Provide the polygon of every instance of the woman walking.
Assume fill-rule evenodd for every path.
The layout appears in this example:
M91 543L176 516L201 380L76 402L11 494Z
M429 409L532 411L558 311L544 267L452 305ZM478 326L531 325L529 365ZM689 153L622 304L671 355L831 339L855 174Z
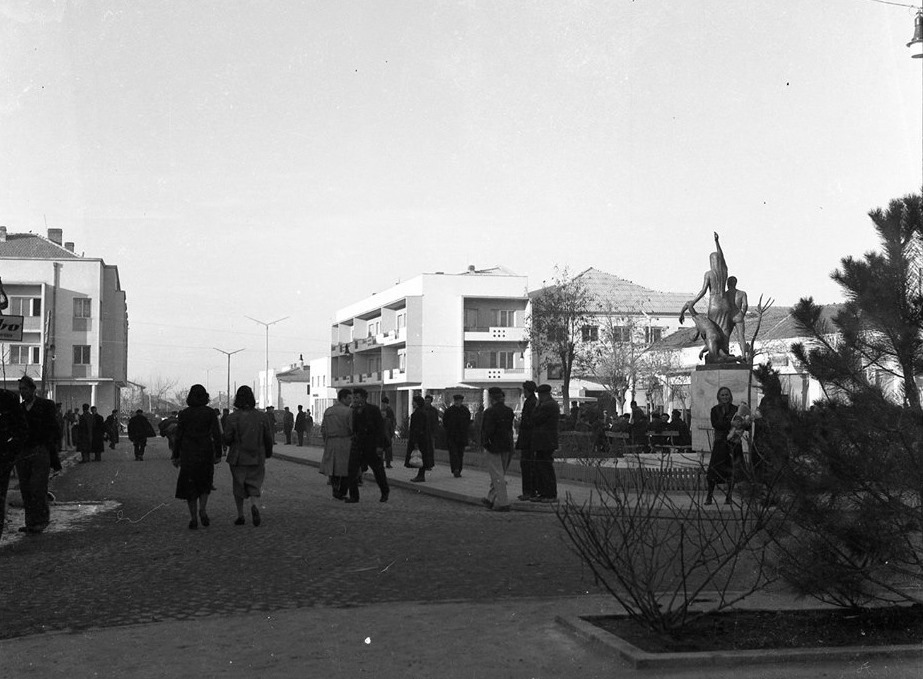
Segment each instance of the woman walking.
M254 526L259 526L261 522L260 512L256 503L261 494L265 471L265 460L272 455L273 440L268 418L265 413L256 410L256 403L252 389L245 385L237 390L234 403L235 410L228 416L224 433L224 441L229 447L227 459L231 471L234 497L238 515L234 525L245 525L244 502L247 498L251 499L251 513Z
M714 489L717 483L726 483L728 487L725 504L730 504L733 490L735 466L743 462L743 455L742 446L739 440L733 443L728 440L728 436L732 428L732 421L739 408L733 404L732 393L728 387L721 387L717 393L717 405L713 406L710 413L711 422L714 433L713 445L706 476L707 486L707 495L704 504L712 504Z
M405 458L405 467L413 467L410 463L412 452L416 449L420 451L422 458L422 467L418 467L418 474L410 480L414 482L425 482L425 472L432 469L434 465L434 458L432 421L428 415L423 397L415 394L412 400L414 410L410 418L409 426L407 452Z
M210 398L204 386L196 384L191 387L186 400L188 407L179 413L172 458L173 465L180 468L175 497L187 500L190 516L189 529L198 529L199 519L204 527L208 527L207 502L213 485L214 465L221 457L221 437L218 420L213 409L208 406Z

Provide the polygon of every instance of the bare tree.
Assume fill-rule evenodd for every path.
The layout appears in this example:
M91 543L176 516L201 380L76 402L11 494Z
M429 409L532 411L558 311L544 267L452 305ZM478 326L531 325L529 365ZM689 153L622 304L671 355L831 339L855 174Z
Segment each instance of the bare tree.
M699 492L669 490L672 480L661 470L639 468L613 482L604 473L597 476L598 501L578 505L569 495L555 510L574 550L598 580L633 619L660 633L672 633L705 615L728 608L777 579L766 547L785 510L764 501L762 494L744 494L731 506L721 509L705 506Z
M555 277L551 285L545 286L531 299L531 311L527 325L531 345L541 367L560 365L563 381L562 393L565 405L570 401L570 383L573 372L592 365L592 351L590 345L582 341L584 327L595 326L597 315L594 310L598 304L581 275L571 276L567 268L556 268Z
M160 376L153 376L148 382L148 386L147 390L151 400L152 410L162 410L165 408L172 409L173 405L168 396L176 387L178 380L167 378Z

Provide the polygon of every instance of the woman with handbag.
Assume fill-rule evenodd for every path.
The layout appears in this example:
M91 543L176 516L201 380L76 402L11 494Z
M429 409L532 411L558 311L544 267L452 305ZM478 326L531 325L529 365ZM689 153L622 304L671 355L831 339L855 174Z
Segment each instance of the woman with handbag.
M265 474L265 460L272 455L273 441L269 420L264 412L256 410L255 398L251 387L244 385L237 390L234 403L235 410L228 416L223 438L229 449L227 460L231 470L233 491L238 516L234 525L245 525L244 502L248 497L251 501L251 514L254 527L261 525L261 517L257 502L260 496Z
M187 500L190 516L189 529L198 529L199 518L203 526L208 528L209 520L206 509L213 482L214 464L220 460L222 450L220 430L217 417L213 409L209 407L209 395L202 384L195 384L190 389L186 401L188 407L178 414L172 458L173 465L179 468L175 497Z
M433 434L431 421L427 414L423 397L419 395L415 395L412 400L413 404L413 411L410 419L408 437L408 445L405 460L405 467L418 469L417 475L410 480L413 482L425 482L425 472L432 469L434 465Z

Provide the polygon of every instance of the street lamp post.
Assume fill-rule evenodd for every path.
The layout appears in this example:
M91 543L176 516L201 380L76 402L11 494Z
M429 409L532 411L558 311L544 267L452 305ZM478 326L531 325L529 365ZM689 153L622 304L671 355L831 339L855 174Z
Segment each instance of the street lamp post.
M907 43L907 47L913 49L912 58L917 59L923 59L923 9L919 9L916 15L915 20L914 34L911 41ZM921 136L921 152L923 152L923 136ZM921 163L923 163L923 153L921 153Z
M263 403L263 407L270 405L269 400L269 327L273 325L289 318L288 316L269 322L265 322L245 315L246 318L264 326L265 330L265 366L264 391L265 399Z
M227 357L227 380L226 403L226 407L230 410L230 369L231 357L232 355L244 350L243 348L230 352L217 348L212 347L217 351L226 355Z

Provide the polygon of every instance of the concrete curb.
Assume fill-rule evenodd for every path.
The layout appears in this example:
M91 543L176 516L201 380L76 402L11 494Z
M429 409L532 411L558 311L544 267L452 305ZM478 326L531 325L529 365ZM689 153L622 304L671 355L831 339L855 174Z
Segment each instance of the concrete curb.
M390 486L413 491L418 493L473 505L481 506L481 498L436 487L432 485L414 483L389 476L388 481ZM552 503L545 503L525 502L514 500L511 505L511 509L515 511L544 513L553 514L554 510ZM274 452L272 458L288 462L319 468L320 463L314 460L306 459L289 455L279 452Z
M615 653L637 669L660 669L730 667L759 664L824 662L882 658L923 658L923 645L856 646L828 648L778 649L660 653L649 653L579 617L565 616L555 616L556 623L573 636L598 648L603 648Z

